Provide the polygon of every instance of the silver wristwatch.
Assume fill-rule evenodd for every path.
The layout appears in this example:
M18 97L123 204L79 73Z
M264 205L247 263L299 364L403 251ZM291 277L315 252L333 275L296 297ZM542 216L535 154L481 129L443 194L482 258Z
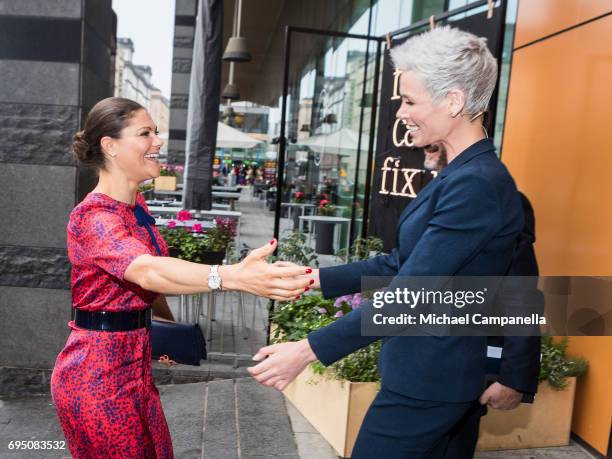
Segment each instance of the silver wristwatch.
M219 265L211 265L210 272L208 278L208 286L211 291L222 290L222 280L219 273L218 268L219 270Z

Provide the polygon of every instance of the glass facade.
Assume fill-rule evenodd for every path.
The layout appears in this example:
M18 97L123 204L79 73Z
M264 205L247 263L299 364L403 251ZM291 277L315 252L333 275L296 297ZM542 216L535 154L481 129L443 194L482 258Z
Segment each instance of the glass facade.
M364 204L368 148L370 139L375 63L377 42L373 40L309 34L293 32L291 40L290 82L286 116L287 143L282 202L287 203L303 197L314 205L311 211L318 212L321 200L330 201L334 216L352 218L352 237L360 235ZM369 2L353 2L352 24L334 30L344 30L348 33L379 37L436 14L465 5L465 0L380 0ZM508 77L517 0L510 0L507 10L507 24L500 82L500 90L494 140L500 145L507 94ZM341 243L346 241L349 232L345 231ZM468 13L481 12L481 8Z

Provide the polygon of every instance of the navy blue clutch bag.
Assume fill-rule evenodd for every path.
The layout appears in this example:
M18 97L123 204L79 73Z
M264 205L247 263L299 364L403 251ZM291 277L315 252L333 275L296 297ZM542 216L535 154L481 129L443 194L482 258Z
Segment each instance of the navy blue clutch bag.
M185 324L153 320L151 327L151 332L152 350L153 358L158 359L166 355L170 360L183 364L196 366L200 366L200 359L207 359L206 343L202 332L198 324Z

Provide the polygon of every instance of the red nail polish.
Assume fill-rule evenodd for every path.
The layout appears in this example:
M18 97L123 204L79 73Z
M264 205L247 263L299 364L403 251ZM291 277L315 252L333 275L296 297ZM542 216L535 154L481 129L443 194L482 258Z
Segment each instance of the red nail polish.
M275 239L271 239L273 240L270 240L269 244L270 242L270 245L273 245L275 241Z
M306 274L308 274L312 273L312 269L311 268L307 268L306 270Z
M295 298L296 300L300 298L300 295L297 295Z
M310 285L314 284L315 280L314 282L314 279L310 279L310 283L309 281Z
M304 290L305 291L311 290L310 289L310 287L306 286Z

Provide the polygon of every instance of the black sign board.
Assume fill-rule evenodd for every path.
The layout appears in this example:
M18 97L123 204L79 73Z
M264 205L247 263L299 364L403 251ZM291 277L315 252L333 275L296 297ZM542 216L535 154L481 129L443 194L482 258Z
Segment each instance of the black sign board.
M376 152L369 215L368 234L383 239L385 252L389 252L396 244L396 224L401 213L406 206L433 177L432 173L423 169L424 155L422 149L407 147L406 128L394 117L401 103L398 93L399 72L393 67L388 48L385 53L383 70ZM501 8L495 8L492 19L487 19L487 11L447 23L452 26L486 38L489 48L495 57L501 62L504 22ZM491 100L488 119L494 122L497 93L496 89ZM396 47L410 37L392 42Z

